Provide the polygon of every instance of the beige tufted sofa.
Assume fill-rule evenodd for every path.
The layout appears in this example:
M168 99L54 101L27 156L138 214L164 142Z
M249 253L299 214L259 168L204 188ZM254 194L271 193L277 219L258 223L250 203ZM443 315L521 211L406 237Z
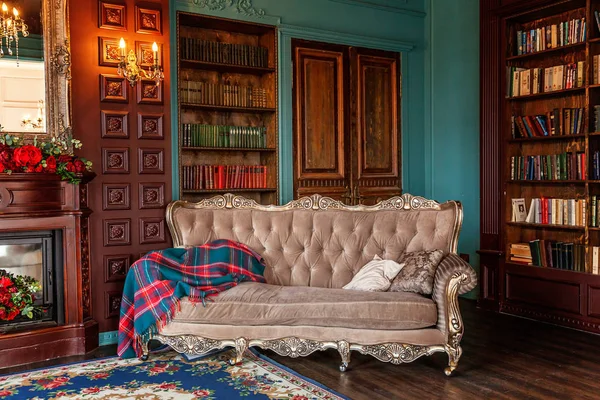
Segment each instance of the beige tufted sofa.
M384 201L374 206L346 206L332 199L316 195L300 199L282 206L262 206L244 197L229 194L193 203L175 201L167 208L167 219L175 246L193 246L224 238L244 243L264 257L267 266L265 273L266 283L243 283L219 295L205 307L193 305L183 298L181 309L154 339L169 345L177 351L189 354L203 354L215 349L231 346L236 348L236 358L231 362L239 362L248 346L256 346L292 357L304 356L318 350L333 348L338 350L342 359L341 370L346 371L352 350L372 355L380 360L400 364L437 352L446 352L449 357L448 376L454 370L461 355L460 341L464 330L456 296L472 289L476 283L476 276L472 268L456 255L458 237L462 222L462 208L459 202L438 203L407 194ZM341 289L374 255L397 260L404 251L441 249L448 253L437 269L431 298L412 293L398 292L365 292ZM148 343L142 345L147 359Z

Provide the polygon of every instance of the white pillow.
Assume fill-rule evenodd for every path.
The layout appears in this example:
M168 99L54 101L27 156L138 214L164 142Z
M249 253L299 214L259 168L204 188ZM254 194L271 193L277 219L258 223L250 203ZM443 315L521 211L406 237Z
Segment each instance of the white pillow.
M376 254L372 261L369 262L359 270L359 271L348 284L342 288L347 289L365 291L373 291L380 292L387 291L391 285L391 282L404 266L392 260L383 260L378 256Z

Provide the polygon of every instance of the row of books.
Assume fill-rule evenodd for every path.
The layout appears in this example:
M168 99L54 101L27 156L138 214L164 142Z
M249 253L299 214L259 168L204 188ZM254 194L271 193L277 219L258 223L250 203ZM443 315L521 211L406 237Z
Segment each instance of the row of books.
M521 156L515 156L511 157L511 180L582 180L586 179L586 158L584 152L566 152L560 154Z
M565 199L547 198L543 197L541 198L533 198L531 201L529 211L524 222L536 224L568 225L569 226L585 226L587 216L586 199Z
M267 98L266 89L258 87L234 85L228 83L222 84L184 80L181 84L180 89L180 96L181 102L186 103L209 105L260 108L267 108Z
M585 83L585 61L580 61L575 63L544 68L536 68L528 69L517 67L507 67L507 93L508 97L514 97L573 88L582 87Z
M584 129L584 108L568 108L560 109L556 108L551 112L544 115L512 116L511 119L512 124L511 132L513 138L524 138L563 135L573 135L582 134ZM562 125L561 122L561 110L562 112Z
M581 272L587 272L585 245L581 244L569 243L539 239L535 239L526 243L519 243L511 244L510 249L510 261L518 263L536 266Z
M243 44L228 43L202 40L198 38L182 37L180 40L181 58L185 60L199 61L215 63L229 64L242 66L259 67L268 67L268 49L260 46L254 46Z
M591 198L590 202L591 202L590 206L591 222L591 227L600 227L600 199L598 195L592 195Z
M558 47L582 42L586 40L586 23L585 18L580 18L562 22L561 23L530 30L521 30L517 31L517 55L532 53Z
M186 165L182 167L182 184L183 190L226 189L246 189L267 188L267 166L261 165L254 165L250 166L242 165Z
M592 155L592 160L591 179L594 180L600 180L600 151L596 150Z
M267 148L267 131L266 127L250 127L198 124L182 124L182 146L187 147L207 147L230 148Z

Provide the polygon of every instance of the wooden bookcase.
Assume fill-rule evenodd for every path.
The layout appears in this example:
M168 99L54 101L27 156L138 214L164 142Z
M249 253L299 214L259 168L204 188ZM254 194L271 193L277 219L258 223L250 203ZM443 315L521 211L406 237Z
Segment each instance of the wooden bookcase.
M576 0L538 3L538 7L519 11L502 17L500 54L502 99L500 103L500 181L502 202L499 234L501 243L499 253L503 259L499 262L498 282L491 282L486 252L482 251L482 280L484 301L495 298L500 311L600 333L600 276L592 273L594 246L600 246L600 229L592 225L591 196L600 196L600 180L592 176L594 151L600 150L600 132L595 131L596 119L593 106L600 106L600 85L594 79L594 56L600 54L600 34L593 11L600 11L600 0ZM573 270L525 265L511 260L511 243L526 243L535 240L583 245L581 269L574 265ZM585 218L581 213L579 224L512 222L512 202L513 198L524 198L528 212L532 198L575 199L586 204ZM585 20L585 32L577 39L577 24L570 27L575 34L561 46L519 54L518 32L535 30L570 20ZM550 158L540 158L540 167L548 179L539 179L523 180L514 164L520 156L554 155L562 153L574 153L572 174L557 176L548 175ZM513 123L516 117L545 115L547 120L553 120L555 136L548 127L548 136L519 137L520 127ZM546 70L539 71L541 92L533 93L533 69L569 65L574 65L575 75L571 85L560 85L555 78L558 71L552 67L554 89L546 86L550 79ZM531 69L530 87L527 91L527 83L519 82L526 95L511 96L516 75L507 71L509 67ZM577 156L582 162L586 171L578 171ZM487 292L492 286L498 290L498 297ZM569 109L580 109L577 120ZM574 131L577 121L581 121L578 130ZM564 66L563 77L568 68ZM530 125L537 124L533 119Z
M178 164L180 179L180 199L194 201L227 192L240 193L263 204L278 204L278 162L277 35L275 27L181 12L177 13L179 94L178 98L179 130L179 151Z

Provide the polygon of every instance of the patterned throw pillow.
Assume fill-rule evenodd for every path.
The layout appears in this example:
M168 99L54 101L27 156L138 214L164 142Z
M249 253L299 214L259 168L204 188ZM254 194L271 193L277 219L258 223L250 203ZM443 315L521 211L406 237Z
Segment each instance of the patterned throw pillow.
M373 260L364 265L347 285L342 288L344 289L379 292L387 291L391 284L391 280L398 274L402 267L401 265L392 260L383 260L378 256L376 254Z
M393 281L389 291L398 292L398 291L413 292L425 295L432 295L435 272L437 267L444 255L443 250L432 250L430 251L420 251L404 253L398 263L403 266L400 272Z

